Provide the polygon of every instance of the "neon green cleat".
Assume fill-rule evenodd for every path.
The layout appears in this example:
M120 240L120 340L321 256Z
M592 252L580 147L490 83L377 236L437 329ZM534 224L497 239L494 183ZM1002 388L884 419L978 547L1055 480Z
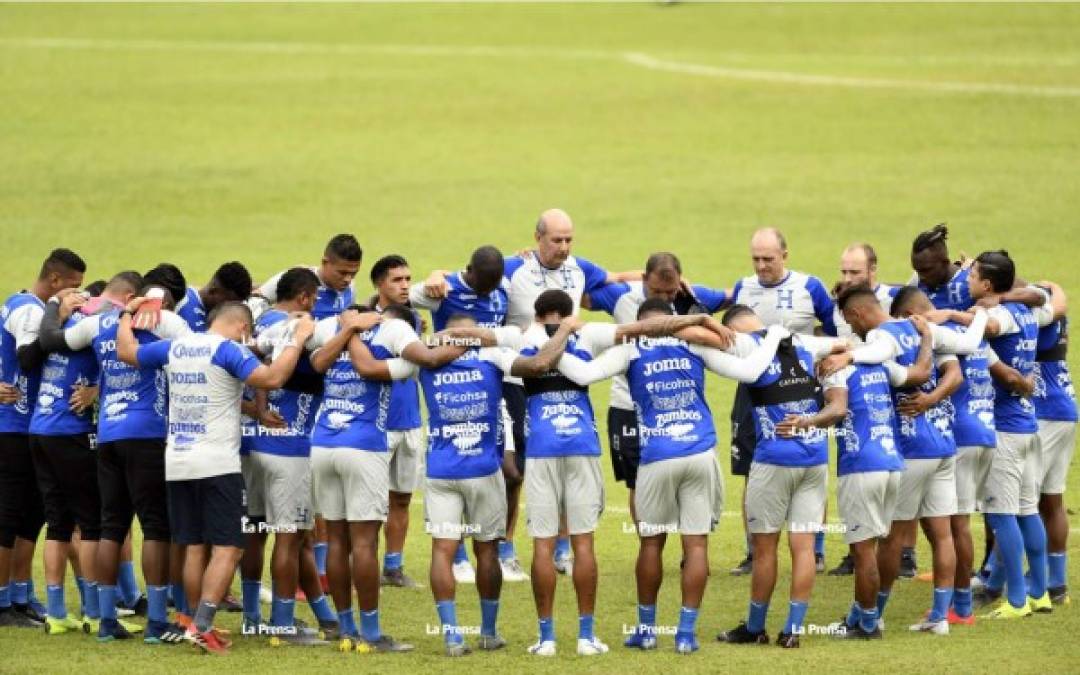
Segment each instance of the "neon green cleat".
M51 616L47 616L45 621L44 628L46 634L55 635L77 631L82 628L82 623L74 618L69 616L59 619Z
M144 628L143 626L120 619L118 619L118 623L126 630L131 633L139 633L143 632Z
M99 632L100 624L100 619L96 619L90 618L84 615L81 620L81 626L84 633L88 634L95 635Z
M1038 599L1029 596L1027 604L1034 613L1051 613L1053 610L1053 606L1049 592L1044 592L1044 594Z
M1001 602L991 611L983 615L982 618L991 619L1013 619L1032 616L1032 610L1029 603L1025 603L1022 607L1018 608L1011 605L1008 600L1003 598Z

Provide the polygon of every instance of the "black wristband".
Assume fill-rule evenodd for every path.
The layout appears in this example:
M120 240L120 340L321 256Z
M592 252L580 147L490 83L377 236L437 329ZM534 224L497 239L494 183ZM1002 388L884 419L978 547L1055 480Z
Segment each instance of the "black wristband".
M126 308L122 310L121 309L120 316L123 317L124 315L128 315L133 316L134 312Z

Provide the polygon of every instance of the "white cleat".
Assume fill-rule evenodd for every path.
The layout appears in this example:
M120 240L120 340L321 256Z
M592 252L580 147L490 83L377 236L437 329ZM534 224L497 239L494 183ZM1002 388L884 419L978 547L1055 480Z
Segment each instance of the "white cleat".
M573 558L569 555L562 555L560 556L556 556L554 560L554 567L559 574L568 575L572 574L573 564Z
M259 597L261 604L272 604L273 599L273 595L270 589L264 587L260 588Z
M981 575L976 574L971 577L970 582L970 591L975 592L984 589L986 585Z
M926 620L911 626L909 630L913 632L925 632L937 635L949 635L949 625L947 619L943 619L939 621L932 621Z
M883 617L877 619L877 626L878 630L883 631L885 630L885 622L883 618Z
M465 561L455 562L452 567L453 575L457 583L464 584L475 584L476 580L475 570L469 561Z
M530 579L529 575L524 572L519 561L515 558L510 559L500 560L500 563L504 582L524 582Z
M579 638L577 642L577 654L581 656L590 656L604 654L609 651L609 647L594 636L590 639Z
M552 657L556 656L556 645L555 641L548 640L550 641L539 641L527 648L527 653L531 655L548 657Z

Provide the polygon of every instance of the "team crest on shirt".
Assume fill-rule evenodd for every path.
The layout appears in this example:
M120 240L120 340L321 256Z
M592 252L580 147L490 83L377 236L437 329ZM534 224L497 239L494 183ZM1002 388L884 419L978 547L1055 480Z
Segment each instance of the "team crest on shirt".
M346 429L354 418L354 416L348 413L340 412L331 412L327 414L326 418L328 426L332 429Z

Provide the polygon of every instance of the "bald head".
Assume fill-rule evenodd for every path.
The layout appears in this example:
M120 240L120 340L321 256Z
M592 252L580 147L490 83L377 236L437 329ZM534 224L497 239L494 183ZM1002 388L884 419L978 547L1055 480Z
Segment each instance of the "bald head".
M573 224L569 215L561 209L553 208L545 211L541 214L536 224L535 237L537 245L537 255L541 264L551 269L555 269L561 266L570 255L571 246L573 235Z
M751 255L755 272L760 282L766 285L773 285L780 282L786 273L787 249L786 241L783 235L777 228L768 227L756 230L751 239Z
M841 256L840 272L843 283L848 285L865 284L873 288L877 285L876 273L877 269L877 256L873 247L865 243L853 243L844 249Z
M250 309L245 303L237 301L226 301L218 305L210 312L208 319L210 332L216 333L236 342L244 342L252 335L253 319Z

